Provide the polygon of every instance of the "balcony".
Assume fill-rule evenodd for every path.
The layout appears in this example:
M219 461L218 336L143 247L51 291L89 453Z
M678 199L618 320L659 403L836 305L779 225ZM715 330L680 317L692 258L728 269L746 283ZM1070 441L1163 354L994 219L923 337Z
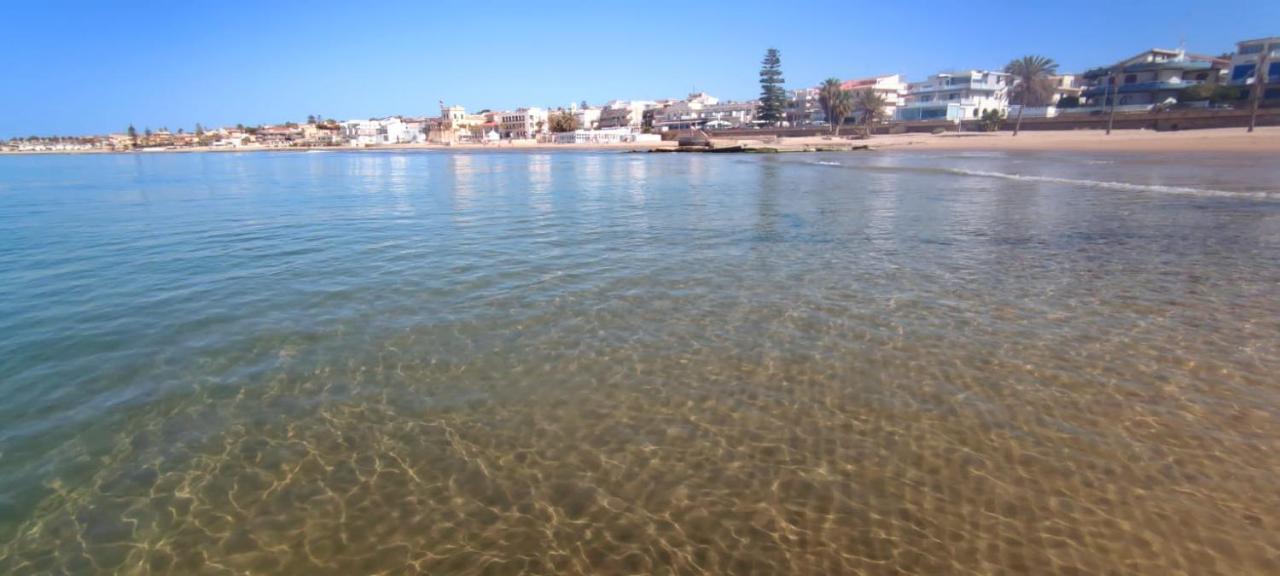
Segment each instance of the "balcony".
M1204 83L1201 81L1188 81L1184 80L1179 82L1144 82L1128 84L1121 84L1117 90L1121 94L1140 92L1167 91L1175 91ZM1100 85L1087 88L1081 94L1085 97L1089 97L1102 96L1109 92L1110 87L1106 85Z
M1099 67L1088 70L1082 76L1086 79L1092 79L1103 78L1114 73L1131 73L1156 70L1206 71L1213 68L1213 63L1204 61L1178 60L1167 60L1158 62L1145 62L1128 65L1118 72L1115 67Z
M968 106L991 106L990 99L982 98L962 98L951 100L944 99L940 100L934 100L926 102L911 102L899 106L903 108L916 108L943 107L951 105Z
M908 94L922 94L964 90L983 91L994 92L1005 88L1007 86L995 83L973 82L965 82L946 85L911 86L908 90Z

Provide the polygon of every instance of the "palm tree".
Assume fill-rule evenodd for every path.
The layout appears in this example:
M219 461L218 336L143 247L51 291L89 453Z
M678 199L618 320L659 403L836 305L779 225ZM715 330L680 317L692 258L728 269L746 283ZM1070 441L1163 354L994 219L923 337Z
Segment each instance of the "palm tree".
M1004 118L1002 112L998 109L984 110L980 118L982 131L993 132L998 130Z
M1007 64L1004 71L1012 76L1012 96L1019 101L1019 107L1013 135L1017 135L1020 128L1020 124L1025 107L1029 105L1038 106L1046 105L1051 99L1054 91L1054 87L1049 77L1056 73L1058 64L1048 57L1029 55L1014 60Z
M870 89L865 89L854 92L852 105L854 113L864 125L868 126L879 121L884 118L885 112L886 102L884 98ZM871 132L868 128L868 136Z
M819 89L819 103L832 126L834 134L838 137L840 127L847 116L852 112L853 105L851 93L842 89L840 80L836 78L828 78Z

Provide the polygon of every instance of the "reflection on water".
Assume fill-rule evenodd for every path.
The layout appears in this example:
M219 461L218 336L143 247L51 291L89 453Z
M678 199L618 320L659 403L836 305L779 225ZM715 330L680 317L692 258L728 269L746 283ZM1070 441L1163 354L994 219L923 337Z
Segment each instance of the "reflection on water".
M1263 574L1280 572L1280 395L1274 375L1280 371L1280 203L1273 198L1274 167L1232 159L1013 155L649 156L582 154L334 154L0 157L0 467L0 573L240 574L505 573L842 573Z

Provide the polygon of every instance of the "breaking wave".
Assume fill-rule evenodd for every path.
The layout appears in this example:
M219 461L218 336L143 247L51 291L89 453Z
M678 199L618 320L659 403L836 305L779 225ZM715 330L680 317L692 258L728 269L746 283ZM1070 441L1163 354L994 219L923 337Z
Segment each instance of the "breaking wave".
M1276 198L1273 193L1262 191L1230 191L1202 188L1146 184L1139 184L1116 181L1105 181L1030 175L989 171L948 168L942 170L948 173L968 176L994 178L1019 181L1054 183L1114 190L1181 194L1207 196L1220 196L1266 198Z
M1191 187L1133 183L1116 181L1077 179L1049 176L1028 175L1016 173L940 167L846 165L836 161L810 161L812 165L847 167L860 170L890 172L912 172L916 173L954 175L987 178L994 178L1017 181L1052 183L1103 189L1155 193L1266 199L1280 199L1280 191L1234 191Z

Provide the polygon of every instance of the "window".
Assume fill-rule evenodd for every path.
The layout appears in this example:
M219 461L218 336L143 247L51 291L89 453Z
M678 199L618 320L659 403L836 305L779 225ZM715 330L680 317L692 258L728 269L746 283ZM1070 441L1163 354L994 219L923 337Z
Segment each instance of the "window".
M1253 44L1240 47L1239 54L1244 55L1252 54L1256 54L1261 52L1263 48L1263 44Z
M1268 66L1267 77L1266 79L1268 84L1280 82L1280 62L1273 62Z
M1253 76L1256 65L1254 64L1241 64L1234 68L1231 77L1232 81L1242 81Z
M1137 80L1137 74L1127 74L1124 80L1124 84L1134 84Z

